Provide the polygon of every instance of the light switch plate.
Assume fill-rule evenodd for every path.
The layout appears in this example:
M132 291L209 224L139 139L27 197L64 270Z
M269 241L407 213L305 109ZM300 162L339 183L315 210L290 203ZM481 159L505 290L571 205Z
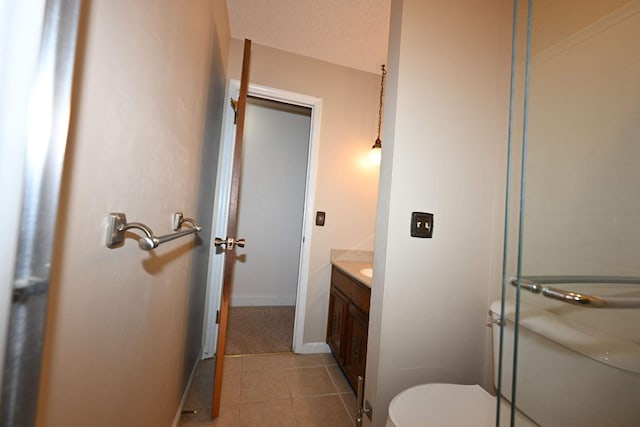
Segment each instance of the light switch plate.
M411 236L421 238L432 238L433 234L433 224L434 216L432 213L418 212L412 212L411 217Z

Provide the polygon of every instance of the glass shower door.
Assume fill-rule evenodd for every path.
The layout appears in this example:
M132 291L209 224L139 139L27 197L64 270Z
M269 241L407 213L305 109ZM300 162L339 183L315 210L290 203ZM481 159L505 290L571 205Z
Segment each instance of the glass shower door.
M514 96L511 169L510 224L508 229L503 331L502 394L513 404L512 419L500 419L500 425L583 426L640 426L640 0L531 0L518 3Z

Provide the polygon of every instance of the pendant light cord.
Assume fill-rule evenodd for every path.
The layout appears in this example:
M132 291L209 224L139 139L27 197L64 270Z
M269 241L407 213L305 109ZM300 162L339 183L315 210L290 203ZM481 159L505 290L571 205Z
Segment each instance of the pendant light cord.
M387 72L385 68L385 67L384 63L381 67L382 74L380 91L379 106L378 127L377 140L380 140L381 130L382 119L383 107L384 85Z

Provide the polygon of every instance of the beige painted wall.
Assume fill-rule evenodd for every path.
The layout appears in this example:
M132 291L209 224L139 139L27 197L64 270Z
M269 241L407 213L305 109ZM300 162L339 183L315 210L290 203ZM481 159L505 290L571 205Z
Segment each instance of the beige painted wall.
M568 36L554 40L554 44L532 56L530 100L526 206L525 213L523 275L639 275L640 237L637 225L640 218L640 198L637 191L640 178L640 145L638 141L640 74L640 3L636 1L616 10L593 17L591 24ZM554 2L541 2L533 17L541 30L534 34L533 42L550 39L545 24L558 18ZM591 9L600 1L582 2ZM567 21L569 27L578 27L573 21Z
M186 7L174 1L97 1L84 3L72 118L54 260L39 405L38 426L166 426L172 423L192 367L200 354L202 319L211 217L210 201L199 203L199 194L213 193L216 158L207 166L206 155L217 153L229 39L225 1L197 0ZM123 247L112 249L104 247L108 212L126 212L128 220L146 222L158 235L170 232L171 214L177 210L197 217L205 227L199 245L192 237L170 242L149 253L139 250L135 239L127 238Z
M505 0L444 2L426 2L419 0L392 1L389 65L389 95L386 104L383 159L381 169L372 297L365 397L374 407L374 426L384 426L390 401L401 390L424 382L478 383L486 385L486 347L490 331L486 324L489 296L499 294L503 217L509 70L510 22L510 4ZM409 237L409 219L412 211L434 212L434 238L418 239Z
M368 153L376 137L377 123L377 109L380 79L378 75L360 71L258 45L253 43L250 83L322 98L322 111L316 191L312 209L326 212L326 226L313 228L304 336L304 343L325 343L330 270L330 248L372 250L373 244L378 175L378 168L367 163ZM242 54L242 41L232 38L230 54L230 77L239 79Z

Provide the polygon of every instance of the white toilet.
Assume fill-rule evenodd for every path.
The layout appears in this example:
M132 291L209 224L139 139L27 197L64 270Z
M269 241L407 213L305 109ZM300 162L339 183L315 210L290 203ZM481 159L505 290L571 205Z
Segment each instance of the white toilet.
M637 427L640 416L637 394L640 389L640 345L637 322L625 320L617 310L600 311L596 317L591 310L567 310L562 303L549 303L546 299L526 294L520 304L518 383L528 385L520 390L517 415L517 426L551 425L560 426L607 425ZM398 394L390 403L387 427L495 426L496 398L477 385L423 384L406 390ZM503 344L504 360L512 360L514 345L514 302L506 302ZM500 424L510 426L510 410L511 391L508 387L502 390ZM497 383L500 327L493 322L494 385ZM502 370L503 384L512 384L512 363L505 363ZM490 312L493 320L498 320L501 309L499 300L491 305ZM604 325L615 327L615 334L602 329Z
M496 421L496 397L490 394L478 385L468 385L432 383L415 386L403 391L394 397L389 406L389 412L386 427L458 427L464 426L475 427L495 427ZM494 360L494 369L498 364L498 350L500 329L497 324L493 322ZM501 411L501 424L509 425L511 407L508 402L502 398ZM500 306L498 302L491 305L491 313L492 319L497 320L500 316ZM522 415L518 414L518 426L537 426Z

